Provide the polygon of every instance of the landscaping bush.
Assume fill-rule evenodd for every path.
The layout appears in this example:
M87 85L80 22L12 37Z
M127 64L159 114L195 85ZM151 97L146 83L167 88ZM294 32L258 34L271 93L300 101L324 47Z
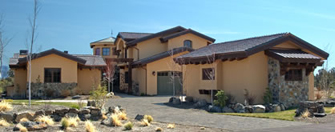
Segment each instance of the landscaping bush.
M3 102L0 102L0 112L3 112L12 111L13 108L11 104L5 101L1 101Z
M223 90L219 90L221 91L218 91L215 95L217 99L218 100L214 100L214 104L220 106L220 107L224 107L226 104L226 102L228 98L225 94Z
M89 121L85 121L85 126L86 132L96 132L96 128L95 127L92 123L92 122L88 120Z
M273 103L273 98L271 90L267 87L265 92L263 98L264 103L267 104Z
M148 120L146 119L142 119L141 124L141 126L150 126L150 124Z
M62 90L60 94L61 94L62 97L66 97L70 96L71 92L71 91L67 89L63 89L65 90Z
M167 129L174 129L175 128L175 124L168 124Z
M245 99L247 104L244 105L253 105L256 98L257 97L249 93L250 92L246 89L244 91L246 92L244 93Z
M67 129L70 125L69 126L69 122L68 118L62 118L61 123L61 125L63 129Z
M148 119L146 120L150 123L154 120L152 116L150 115L144 115L144 119Z
M5 120L3 119L0 119L0 126L4 126L7 127L11 125Z
M28 122L30 120L26 118L23 118L18 121L20 122Z
M90 99L94 101L95 101L96 105L98 108L102 108L105 104L107 98L106 96L108 92L107 93L106 86L97 85L99 86L92 91L91 92Z
M125 111L123 111L118 114L120 115L118 115L120 120L127 120L127 113L126 115Z
M308 118L310 116L310 112L308 110L304 110L306 111L302 113L301 117L304 118Z
M116 114L112 114L110 118L112 119L110 120L111 122L110 121L111 125L116 126L122 126L122 124L120 120L119 121L119 116Z
M226 93L227 99L226 104L234 104L235 102L235 96L233 96L233 95L228 93L227 95Z
M335 114L335 107L333 107L330 112L331 114Z
M18 127L20 132L28 132L27 128L20 124L18 124L17 127Z
M133 124L131 122L127 122L124 126L125 130L132 130Z
M35 120L42 123L44 123L50 126L50 125L54 125L54 123L53 119L49 116L41 115L43 116L40 116Z

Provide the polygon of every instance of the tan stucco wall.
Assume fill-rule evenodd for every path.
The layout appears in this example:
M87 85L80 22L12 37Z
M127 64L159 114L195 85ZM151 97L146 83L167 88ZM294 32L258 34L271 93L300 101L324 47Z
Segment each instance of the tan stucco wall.
M181 71L182 69L180 65L176 64L173 60L173 58L187 53L189 52L183 52L178 54L177 54L172 57L167 57L151 63L147 64L147 94L152 95L156 95L157 93L157 74L158 72L167 71ZM155 72L155 75L152 74L152 72Z
M286 41L286 42L279 44L271 48L275 48L288 49L300 49L299 46L290 41Z
M32 82L36 82L36 80L40 75L40 81L43 82L44 82L44 68L61 68L61 82L64 83L77 83L77 62L68 59L54 54L51 54L46 56L32 60ZM27 69L29 69L29 65L28 64Z
M93 55L95 55L95 52L97 48L100 48L100 56L102 56L104 58L116 58L117 56L118 55L113 55L113 48L116 46L112 45L106 45L106 46L102 44L98 44L100 45L97 45L92 48L93 50ZM110 48L110 55L108 56L103 56L102 53L102 48Z
M191 40L192 42L192 48L194 49L198 49L202 47L207 46L207 42L208 42L207 40L197 36L190 33L186 34L185 34L172 39L168 40L168 50L170 50L174 48L183 47L184 45L184 41L187 40Z
M78 72L78 90L75 91L81 92L77 94L90 94L90 92L92 89L94 85L95 87L99 85L101 81L101 70L97 69L89 69L86 68L82 69L78 69L77 74Z
M146 84L147 86L146 78L147 74L146 70L146 66L141 66L143 67L140 67L132 69L132 77L133 77L132 79L139 84L139 94L143 94L141 93L145 94L146 92L146 86L147 88Z
M11 95L18 94L24 96L26 92L27 86L26 88L27 80L27 70L25 69L19 68L17 69L12 69L14 72L14 87L10 87L6 90L9 90L7 91L9 96L13 96ZM19 93L15 93L17 92L17 88L19 88Z
M153 55L155 55L161 53L165 51L167 51L167 44L163 43L162 44L160 40L158 39L161 37L158 37L151 39L138 43L136 47L138 48L140 52L139 53L139 59L141 59L149 57Z
M244 89L248 89L249 93L256 96L256 102L262 102L263 100L262 98L266 87L268 87L268 72L267 57L263 52L259 52L245 59L237 61L227 61L223 62L219 61L216 61L216 64L194 65L190 65L192 64L186 66L188 76L184 84L188 83L183 87L187 89L187 95L192 96L196 98L203 98L210 102L210 95L199 95L199 89L213 89L213 87L226 92L232 94L237 102L244 102ZM207 68L215 66L216 68L215 72L216 77L214 81L206 80L202 80L202 68Z

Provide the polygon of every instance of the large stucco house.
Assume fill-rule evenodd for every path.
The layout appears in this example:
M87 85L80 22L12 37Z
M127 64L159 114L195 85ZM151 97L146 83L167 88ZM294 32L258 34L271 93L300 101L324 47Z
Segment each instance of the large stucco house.
M215 43L215 39L193 30L178 26L160 32L154 33L120 32L117 34L116 38L110 37L90 43L90 46L93 51L93 55L79 55L71 54L53 49L36 54L33 58L32 65L32 80L35 84L37 80L45 86L54 85L57 87L75 87L83 94L88 94L92 87L98 85L104 74L103 68L106 67L106 62L111 62L117 65L116 81L118 86L114 91L121 91L138 95L184 95L193 97L197 99L204 99L210 102L214 94L219 90L223 90L235 97L237 102L243 102L245 90L256 97L256 103L263 103L262 97L267 87L272 91L275 101L283 103L288 106L292 106L303 100L313 100L314 77L313 72L316 67L322 65L329 55L325 52L300 38L290 33L283 33L243 39L239 40ZM23 51L19 54L15 54L10 60L10 68L15 72L15 86L9 87L7 91L9 96L18 95L26 96L28 74L27 51Z

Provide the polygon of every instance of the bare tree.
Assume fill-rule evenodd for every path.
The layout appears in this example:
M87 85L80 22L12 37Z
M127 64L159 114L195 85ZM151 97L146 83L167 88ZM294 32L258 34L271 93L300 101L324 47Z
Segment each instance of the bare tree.
M213 105L213 99L214 101L213 97L214 95L213 90L216 89L215 86L215 73L217 69L217 65L215 61L216 61L216 53L214 49L213 50L213 46L211 46L210 48L209 46L209 51L207 52L211 53L205 57L207 57L207 63L209 64L209 68L208 68L205 70L204 71L205 76L209 79L207 80L213 81L209 84L211 84L210 88L211 90L211 102Z
M114 92L113 87L113 83L115 79L115 75L114 77L116 70L116 63L114 62L110 59L106 59L106 66L104 70L105 72L105 77L108 83L107 86L108 84L108 92L112 92L110 91ZM112 83L112 89L110 89L110 83Z
M29 100L29 106L31 106L31 76L32 70L31 72L32 62L33 49L36 39L36 34L37 26L36 24L37 16L40 10L40 6L39 5L38 0L34 0L34 10L32 18L29 19L31 35L29 47L28 62L29 66L28 79L29 80L28 84Z
M4 21L3 16L4 15L0 14L0 77L2 78L3 75L2 74L3 56L4 50L5 48L9 43L11 39L5 38L3 35L4 32L3 29L4 26L3 19Z

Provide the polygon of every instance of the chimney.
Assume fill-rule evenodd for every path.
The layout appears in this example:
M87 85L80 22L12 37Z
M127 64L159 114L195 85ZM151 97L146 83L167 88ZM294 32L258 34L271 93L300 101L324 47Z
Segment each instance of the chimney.
M28 50L20 50L19 53L19 58L22 58L27 56L28 54Z
M68 51L64 51L64 53L68 54Z

